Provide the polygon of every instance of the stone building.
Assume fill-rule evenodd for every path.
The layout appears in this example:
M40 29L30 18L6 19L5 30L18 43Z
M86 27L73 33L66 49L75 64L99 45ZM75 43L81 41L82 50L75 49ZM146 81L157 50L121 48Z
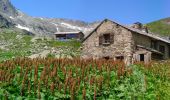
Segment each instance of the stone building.
M131 64L136 61L142 61L146 63L150 62L152 60L159 60L168 59L170 56L170 41L160 37L156 35L149 32L148 33L147 27L145 27L140 23L139 22L130 27L128 26L122 25L116 22L111 21L111 20L106 19L100 23L88 36L84 38L83 42L82 51L82 58L89 58L98 59L102 58L106 59L123 60L127 65Z

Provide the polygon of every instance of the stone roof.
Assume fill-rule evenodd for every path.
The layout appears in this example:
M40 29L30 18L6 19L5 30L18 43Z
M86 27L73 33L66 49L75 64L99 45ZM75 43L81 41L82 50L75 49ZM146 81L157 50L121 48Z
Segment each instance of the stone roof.
M142 31L138 29L133 28L128 26L123 25L117 22L109 20L110 19L107 19L103 20L94 30L93 29L91 33L84 38L83 42L89 37L91 36L93 32L94 32L106 21L110 21L119 25L129 30L130 31L132 31L139 34L144 35L148 37L152 38L156 40L159 40L166 43L170 44L170 41L166 39L165 39L162 37L150 32L148 33Z

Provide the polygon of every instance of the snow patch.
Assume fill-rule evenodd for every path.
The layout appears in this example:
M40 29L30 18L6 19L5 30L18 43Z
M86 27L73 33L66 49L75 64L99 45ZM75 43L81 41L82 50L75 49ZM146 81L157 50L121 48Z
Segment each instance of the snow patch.
M87 27L82 27L76 26L66 23L61 23L61 25L63 25L65 27L70 28L76 30L82 31L84 33L85 37L89 35L88 34L92 31L90 30L93 30L93 28Z
M45 19L40 17L41 20L43 20Z
M15 27L22 29L29 31L31 30L27 27L22 26L19 24Z
M82 30L82 28L80 27L71 25L67 23L61 23L61 25L63 25L69 28L78 30Z
M53 23L52 24L56 26L57 33L58 31L59 33L59 29L57 24Z
M11 16L8 18L13 19L15 18Z

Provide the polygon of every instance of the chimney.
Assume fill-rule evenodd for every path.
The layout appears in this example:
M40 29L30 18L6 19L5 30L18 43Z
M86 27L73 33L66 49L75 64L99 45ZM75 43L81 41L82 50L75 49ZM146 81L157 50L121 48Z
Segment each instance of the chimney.
M143 31L147 33L149 33L147 26L143 26L142 32Z
M143 23L137 22L135 23L134 23L132 27L137 29L141 30L143 25L141 24Z
M145 26L141 23L139 22L135 22L137 23L134 23L132 27L136 29L138 29L142 31L143 32L149 33L147 26Z

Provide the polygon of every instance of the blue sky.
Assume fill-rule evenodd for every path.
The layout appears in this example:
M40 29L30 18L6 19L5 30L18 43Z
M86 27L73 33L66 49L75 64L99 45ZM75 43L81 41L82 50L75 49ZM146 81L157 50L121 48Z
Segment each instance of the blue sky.
M117 21L124 24L130 24L136 22L148 23L149 22L163 18L170 17L170 0L11 0L12 4L18 9L28 14L28 15L40 17L60 18L64 18L80 20L91 22L101 20L106 18Z

